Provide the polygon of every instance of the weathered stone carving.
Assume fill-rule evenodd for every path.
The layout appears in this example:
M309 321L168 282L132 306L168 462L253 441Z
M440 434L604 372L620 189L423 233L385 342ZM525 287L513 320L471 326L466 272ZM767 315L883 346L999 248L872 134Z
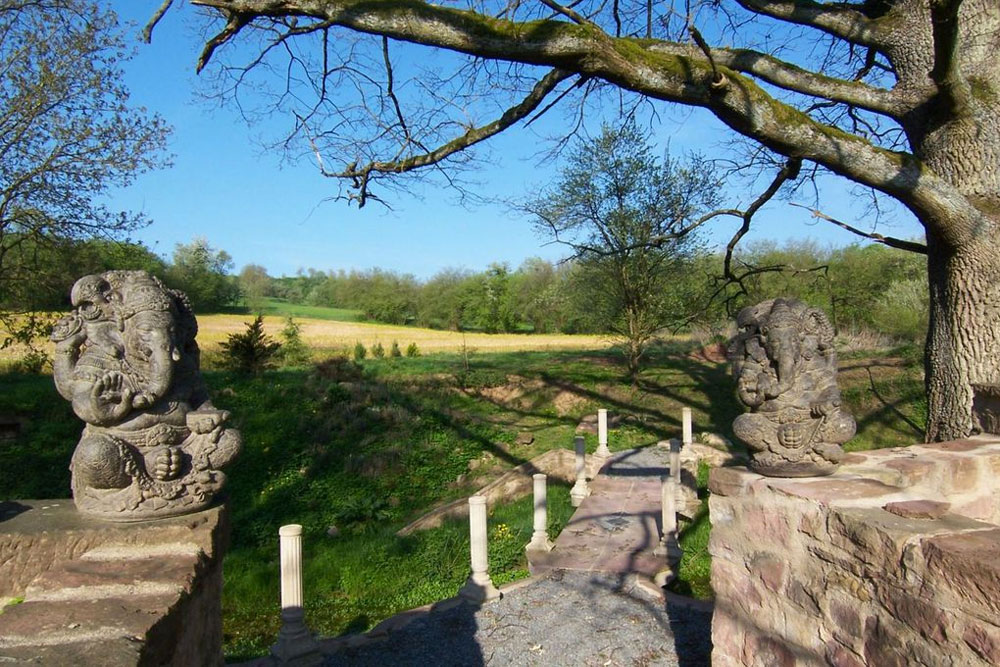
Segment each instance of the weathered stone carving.
M837 361L833 343L833 329L824 312L797 300L778 298L743 309L737 316L738 333L730 343L728 353L741 402L750 408L750 412L740 415L733 423L734 434L752 450L750 469L763 475L785 477L830 475L844 456L840 445L854 436L856 425L853 417L842 409L839 390L836 384Z
M224 484L225 476L220 470L241 451L240 432L225 425L230 413L212 407L199 368L199 351L196 343L197 323L184 293L166 288L158 279L142 271L113 271L81 277L71 289L73 312L56 323L52 336L57 348L53 367L56 387L86 425L72 458L72 490L79 511L113 521L134 521L190 513L206 507Z

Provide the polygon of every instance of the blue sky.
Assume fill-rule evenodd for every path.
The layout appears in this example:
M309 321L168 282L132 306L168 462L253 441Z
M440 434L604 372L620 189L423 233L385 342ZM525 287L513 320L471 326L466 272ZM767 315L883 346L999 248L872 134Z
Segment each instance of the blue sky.
M320 175L313 161L282 165L281 156L264 151L257 139L277 136L290 119L278 116L251 128L231 109L212 107L196 99L196 91L204 88L193 70L201 45L195 31L197 20L189 5L177 3L157 28L151 45L140 44L135 58L123 66L134 102L162 115L174 128L170 143L174 167L141 176L130 188L113 193L111 206L145 212L153 224L133 235L168 257L175 245L200 236L232 255L237 270L250 262L265 266L272 275L291 275L301 268L328 270L381 267L425 278L446 267L480 270L497 260L515 267L531 255L556 260L565 255L561 247L548 244L532 230L530 222L499 205L461 206L452 195L430 184L412 196L397 193L392 199L393 211L371 203L363 209L325 200L337 193L337 185ZM513 198L527 196L552 181L559 165L537 163L539 137L532 131L516 127L490 141L488 165L469 176L481 184L475 191L488 197ZM711 157L725 157L724 126L704 112L662 106L655 140L675 152L697 150ZM761 211L747 240L807 238L840 246L857 238L826 223L811 223L809 213L777 200ZM829 178L821 186L821 207L827 213L855 223L860 220L864 209L852 201L847 183ZM139 24L130 30L135 36L160 2L111 0L121 18ZM907 212L896 212L891 227L880 226L881 232L903 237L916 237L921 229ZM715 222L706 234L711 245L724 245L738 222ZM754 194L737 186L724 195L724 206L745 204Z

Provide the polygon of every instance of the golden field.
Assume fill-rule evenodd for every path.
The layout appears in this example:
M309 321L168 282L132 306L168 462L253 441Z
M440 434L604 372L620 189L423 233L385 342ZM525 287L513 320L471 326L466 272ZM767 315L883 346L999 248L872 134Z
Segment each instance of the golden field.
M421 354L459 351L463 348L480 352L571 349L600 349L608 346L610 342L607 336L597 335L536 334L497 334L467 333L371 323L350 322L304 318L295 318L301 326L301 335L316 357L323 358L339 353L350 354L359 340L367 349L376 343L382 343L387 355L393 341L397 341L403 352L412 343L416 344ZM220 344L231 334L243 330L252 317L248 315L215 314L198 316L199 328L198 343L210 359L220 353ZM16 345L0 350L0 370L20 358L25 351ZM265 331L278 341L286 318L276 316L265 317ZM42 346L49 354L53 352L51 342Z
M388 352L393 341L397 341L403 352L410 343L415 343L422 354L438 352L455 352L464 346L481 352L562 349L595 349L609 346L608 337L599 335L534 334L499 334L465 333L383 324L296 318L301 327L301 334L306 344L323 356L340 351L350 351L358 341L369 348L379 341ZM209 315L198 317L199 327L198 345L207 352L217 351L221 342L230 334L241 331L252 318L245 315ZM265 331L277 339L285 323L283 317L264 317Z

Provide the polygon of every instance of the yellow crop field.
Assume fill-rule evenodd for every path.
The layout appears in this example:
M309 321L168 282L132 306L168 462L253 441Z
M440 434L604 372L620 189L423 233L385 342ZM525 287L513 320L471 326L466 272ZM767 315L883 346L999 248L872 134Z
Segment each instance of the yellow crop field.
M459 351L463 346L480 352L564 349L599 349L609 346L608 337L597 335L532 334L490 334L444 331L405 326L301 318L295 321L301 325L301 334L305 343L323 356L330 353L352 349L357 341L369 348L376 343L381 343L388 354L392 341L397 341L403 352L410 343L415 343L422 354L437 352ZM217 351L221 342L230 334L243 330L252 317L236 315L209 315L198 317L199 327L198 345L207 352ZM280 340L279 334L286 320L280 317L264 317L265 332Z
M464 333L394 325L302 318L295 321L301 325L301 336L317 358L324 358L340 352L350 353L356 343L361 342L367 349L376 343L382 343L387 355L393 341L397 342L403 352L412 343L416 344L421 354L459 351L465 346L467 350L480 352L573 349L601 349L611 344L607 336L595 335L537 334L498 334ZM220 352L220 345L229 335L243 330L252 317L245 315L215 314L198 316L199 330L198 340L200 348L211 357ZM25 350L16 345L0 350L0 371L22 357ZM276 317L264 317L265 331L279 341L285 318ZM51 342L41 347L51 355L53 351Z

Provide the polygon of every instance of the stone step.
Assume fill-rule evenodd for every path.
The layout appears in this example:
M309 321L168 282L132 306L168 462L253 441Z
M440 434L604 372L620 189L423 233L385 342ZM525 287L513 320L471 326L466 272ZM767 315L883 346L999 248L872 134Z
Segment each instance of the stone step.
M0 647L0 665L9 664L27 664L80 667L133 667L141 662L142 644L130 638L118 637L116 638L84 641L48 646L34 646Z
M113 560L86 558L66 562L41 574L27 587L24 598L29 601L86 600L106 597L128 597L179 594L190 587L200 570L198 555L184 554L179 555Z
M170 594L98 598L89 600L29 601L6 607L2 616L2 634L0 638L0 656L8 654L8 650L23 647L53 647L63 645L79 645L97 642L109 642L122 639L137 642L148 641L154 626L181 599L179 593Z

